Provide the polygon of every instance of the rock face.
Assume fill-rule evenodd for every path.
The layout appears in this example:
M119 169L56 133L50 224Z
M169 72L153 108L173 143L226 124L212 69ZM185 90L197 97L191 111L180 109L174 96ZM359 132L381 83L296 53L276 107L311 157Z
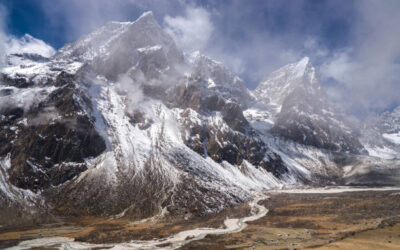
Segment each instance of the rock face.
M47 214L68 216L97 215L114 215L141 218L162 214L181 215L211 213L248 200L254 190L280 187L284 185L331 184L341 179L350 157L352 163L368 162L365 155L349 155L361 153L362 147L356 136L327 104L308 58L277 70L253 92L249 91L241 80L220 63L198 53L186 55L177 48L172 38L163 31L151 13L146 13L134 22L112 22L71 44L64 46L53 56L25 49L20 53L8 52L8 65L1 70L0 83L0 218L8 218L13 208L49 218ZM16 216L14 222L28 219ZM43 51L49 51L46 44Z
M258 100L267 104L279 106L279 113L273 115L274 123L271 132L281 137L289 139L297 142L303 144L340 152L359 153L364 150L354 133L340 118L326 102L319 83L316 76L315 69L310 63L309 58L305 57L297 63L288 65L272 73L270 77L258 86L254 93Z
M0 139L3 143L0 152L1 156L11 155L12 168L9 172L11 182L18 187L35 191L64 183L86 170L84 158L97 156L105 150L105 145L104 141L94 128L93 123L87 116L79 115L80 107L73 101L74 89L74 84L70 82L58 88L42 89L38 92L40 100L27 109L12 105L3 107L1 113L3 130L0 135ZM5 89L8 94L2 98L12 98L22 94L18 89ZM57 78L53 84L58 85L62 81L69 80Z
M254 98L248 89L244 85L242 80L238 77L233 75L222 63L218 62L198 53L199 52L195 52L191 55L194 65L192 74L194 78L201 79L203 82L204 86L209 92L220 96L229 102L233 102L239 104L242 109L246 108L254 102Z

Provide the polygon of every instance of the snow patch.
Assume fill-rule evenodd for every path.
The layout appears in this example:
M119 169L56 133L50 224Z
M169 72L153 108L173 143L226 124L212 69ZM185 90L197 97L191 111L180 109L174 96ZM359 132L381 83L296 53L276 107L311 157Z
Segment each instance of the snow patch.
M400 132L398 133L393 133L391 134L385 133L381 135L387 140L391 142L391 143L398 144L400 145Z
M28 34L23 35L20 39L13 37L10 38L6 43L6 53L9 54L19 54L23 53L36 54L40 55L44 57L50 57L54 55L55 54L55 50L50 46L41 40L35 38Z

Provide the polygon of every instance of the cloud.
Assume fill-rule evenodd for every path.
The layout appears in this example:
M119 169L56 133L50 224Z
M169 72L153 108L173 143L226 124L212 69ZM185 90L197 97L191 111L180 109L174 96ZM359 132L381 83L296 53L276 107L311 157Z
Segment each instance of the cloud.
M288 4L281 1L269 1L255 0L251 2L234 0L228 2L212 0L198 1L117 0L113 1L103 0L59 0L56 6L52 0L41 0L41 5L48 21L49 34L64 36L61 40L71 42L109 21L133 21L144 11L152 10L155 16L183 50L188 51L200 50L205 54L222 62L242 78L248 87L253 88L270 73L278 68L308 55L320 74L329 96L338 103L342 103L342 108L351 113L364 113L372 110L380 111L400 104L400 96L394 90L399 87L400 39L398 30L400 17L397 13L400 8L400 2L395 0L378 1L370 0L363 1L341 0L330 1L322 0L317 2L301 0Z
M172 17L168 15L164 17L165 31L172 36L177 43L184 51L191 52L198 50L202 50L206 47L214 28L210 18L210 15L205 9L197 7L190 7L186 7L184 16L180 16Z
M115 0L111 1L107 0L58 0L56 5L52 0L41 0L40 3L48 21L48 26L53 32L59 36L64 36L57 39L72 42L76 40L81 36L86 35L101 26L110 21L133 21L145 11L153 11L156 16L162 16L173 13L179 14L185 4L180 1L134 0Z
M5 29L5 24L4 24L6 16L6 12L4 7L0 4L0 69L5 65L6 61L6 46L5 46L7 39L6 33L4 29Z
M28 121L28 124L31 126L36 126L49 124L62 118L58 111L55 107L45 107L43 111L39 113L39 114Z
M352 38L351 46L341 51L335 53L322 64L321 71L324 78L333 78L339 82L337 90L340 94L336 95L348 112L361 114L373 111L379 112L395 106L400 105L400 96L397 91L400 86L400 33L397 31L400 26L400 16L397 14L400 8L400 1L371 1L358 2L358 14L354 28L354 35Z
M353 61L350 55L352 51L346 50L345 50L333 54L330 58L323 63L320 68L320 73L326 78L333 78L339 81L340 82L344 83L350 79L348 79L349 75L349 72L353 71L356 66Z
M117 83L117 87L118 91L119 91L126 95L127 98L126 101L127 108L129 113L133 114L134 112L137 108L139 103L143 102L144 98L144 95L142 89L142 85L145 81L145 76L142 74L136 74L135 81L135 82L127 75L126 74L119 76Z
M205 49L205 54L222 62L230 68L234 73L239 75L244 78L245 83L250 89L254 88L273 71L286 64L296 61L302 57L302 51L294 49L282 43L280 38L274 36L267 32L264 33L250 32L245 39L233 42L231 38L227 38L222 35L214 36L212 38L212 44Z

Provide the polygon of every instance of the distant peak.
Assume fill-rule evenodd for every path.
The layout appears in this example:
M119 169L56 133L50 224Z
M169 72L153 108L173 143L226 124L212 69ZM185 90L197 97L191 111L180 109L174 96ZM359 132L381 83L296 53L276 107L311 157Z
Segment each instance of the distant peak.
M303 57L300 61L299 60L296 64L296 68L305 70L306 68L310 62L310 60L308 56Z
M308 64L310 60L311 59L307 56L303 57L299 62L299 64Z
M107 25L113 27L113 25L121 26L122 25L130 25L135 23L148 24L154 24L154 23L158 24L158 23L154 17L153 13L152 11L148 11L146 12L145 12L139 17L134 21L120 22L122 21L111 21L107 23Z
M29 34L25 33L27 34L25 34L20 38L22 39L31 40L36 39L34 37Z
M54 55L55 51L51 46L47 44L43 41L34 37L29 34L24 34L23 36L19 38L15 37L10 37L8 41L6 43L6 54L20 54L25 53L32 54L36 54L40 55L44 57L50 57Z
M400 106L396 107L393 111L393 113L400 113Z
M308 72L309 72L313 71L313 68L310 62L310 58L306 56L301 59L301 60L296 63L292 64L291 67L293 67L293 73L297 75L299 77L301 77ZM310 70L311 68L311 71Z
M148 12L144 12L136 21L147 20L154 20L154 16L152 11L146 11Z

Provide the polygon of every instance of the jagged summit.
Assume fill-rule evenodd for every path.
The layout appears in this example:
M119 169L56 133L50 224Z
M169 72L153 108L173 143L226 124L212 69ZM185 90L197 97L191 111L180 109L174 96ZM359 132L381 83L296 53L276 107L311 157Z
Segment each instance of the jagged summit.
M161 27L155 19L152 12L150 11L144 13L136 20L132 22L118 22L112 21L94 31L88 35L84 36L75 42L65 46L59 50L56 56L59 57L73 57L81 59L90 60L97 56L101 56L111 51L106 50L113 46L111 44L123 39L132 39L131 44L138 45L134 43L141 43L145 47L159 44L162 45L167 43L169 45L173 43L172 38L163 31ZM118 44L119 46L123 45L124 49L128 51L131 46L128 44Z
M136 21L136 22L139 21L147 20L148 21L155 21L154 15L152 11L146 11L148 12L144 12Z
M104 26L114 26L123 25L127 26L135 24L146 25L159 25L156 19L155 19L152 11L149 11L145 12L141 15L134 21L111 21L107 22Z
M310 62L309 57L304 57L298 62L286 65L275 71L271 73L269 77L264 81L262 81L259 85L253 92L257 99L265 103L269 103L270 102L279 105L281 105L286 97L294 90L299 87L308 88L312 92L320 88L315 73L315 69Z
M304 72L309 64L311 63L310 60L311 59L307 56L306 56L301 59L301 60L296 63L296 66L297 70L301 72L301 71Z
M55 54L55 50L50 46L41 40L34 37L28 34L25 34L25 35L19 38L13 37L9 38L6 42L5 46L6 54L10 55L12 54L16 54L20 55L25 54L31 54L31 55L35 54L44 57L50 57L54 55Z
M260 111L253 111L266 118L266 123L269 123L270 130L273 134L307 145L338 151L357 153L362 151L362 147L355 135L351 130L337 115L327 101L320 84L316 76L316 72L308 57L304 57L298 62L286 65L271 73L269 77L258 86L253 92L258 101L267 105L266 110L271 110L270 112Z
M206 84L206 88L209 90L216 91L221 96L227 100L232 101L238 103L243 107L247 106L254 101L252 96L250 92L239 77L234 75L229 69L220 62L212 59L202 54L198 50L189 55L189 60L192 66L193 70L192 74L196 77L201 78Z
M172 68L174 64L182 63L183 59L183 54L176 46L174 41L162 28L154 18L152 12L146 12L133 22L111 22L87 35L83 37L76 42L65 46L59 50L55 57L58 59L71 59L91 64L96 72L114 80L120 75L137 66L138 62L142 60L152 60L156 65L155 71L159 70L161 71L168 67ZM154 48L156 47L161 50L157 51L148 48ZM143 52L153 52L153 55Z

